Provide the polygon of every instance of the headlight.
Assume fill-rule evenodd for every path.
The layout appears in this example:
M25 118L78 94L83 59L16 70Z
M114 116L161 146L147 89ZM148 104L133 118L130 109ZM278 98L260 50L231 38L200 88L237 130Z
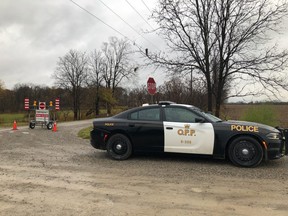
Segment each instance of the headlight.
M277 139L278 141L280 138L280 134L278 133L270 133L266 135L267 137L268 138L273 140Z

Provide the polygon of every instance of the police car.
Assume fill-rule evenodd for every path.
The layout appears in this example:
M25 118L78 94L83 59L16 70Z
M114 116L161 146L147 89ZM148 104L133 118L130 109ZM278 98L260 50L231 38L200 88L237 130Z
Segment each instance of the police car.
M164 101L158 104L148 105L131 109L111 117L95 119L93 122L93 128L90 133L91 141L91 145L97 149L106 150L113 159L124 160L128 158L135 152L160 152L179 153L203 155L221 159L229 158L232 163L238 166L249 167L254 167L260 164L263 160L278 159L287 154L287 139L288 129L275 128L265 125L251 122L237 121L224 121L191 105L177 104L172 102Z

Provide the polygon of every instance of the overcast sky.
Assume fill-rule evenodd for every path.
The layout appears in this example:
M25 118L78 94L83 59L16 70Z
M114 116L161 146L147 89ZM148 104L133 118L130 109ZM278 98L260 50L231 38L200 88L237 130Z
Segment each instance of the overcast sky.
M19 0L15 1L7 0L0 0L0 78L4 83L6 88L11 89L18 83L30 83L42 85L43 84L52 87L54 82L52 75L55 70L58 59L66 54L71 49L90 52L94 49L101 49L102 42L108 42L109 37L114 36L121 38L127 37L132 41L143 47L151 49L157 49L157 45L161 39L152 34L144 34L143 31L150 31L157 26L148 18L157 0L74 0L73 2L69 0ZM153 68L140 68L141 80L139 81L145 83L147 78L155 72ZM81 7L89 11L92 15L79 8Z
M149 17L153 8L154 8L158 0L49 0L19 0L15 1L7 0L0 0L0 78L4 83L5 87L9 89L13 89L14 85L18 83L25 84L30 83L52 87L54 83L52 76L55 70L58 59L66 54L71 49L75 49L89 52L95 49L101 49L102 43L108 41L109 37L114 36L121 38L125 36L142 47L155 51L160 51L163 47L164 41L154 34L144 34L143 31L150 31L157 26ZM149 76L154 76L157 84L162 84L165 79L165 75L159 69L143 67L139 71L139 80L133 84L145 84ZM288 37L287 22L284 22L282 29L282 35L275 37L281 47L288 48ZM288 94L285 94L284 101L288 101ZM79 7L82 7L89 12L85 11Z

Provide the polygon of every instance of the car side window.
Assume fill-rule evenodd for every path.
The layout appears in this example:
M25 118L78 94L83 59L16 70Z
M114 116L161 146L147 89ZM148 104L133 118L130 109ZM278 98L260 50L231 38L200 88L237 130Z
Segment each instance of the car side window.
M165 107L164 110L165 115L166 119L166 121L177 122L188 122L195 123L195 118L199 117L198 115L191 111L184 108L176 107Z
M134 112L130 114L130 119L133 120L140 120L155 121L159 121L160 119L160 108L153 108L151 109L146 109Z

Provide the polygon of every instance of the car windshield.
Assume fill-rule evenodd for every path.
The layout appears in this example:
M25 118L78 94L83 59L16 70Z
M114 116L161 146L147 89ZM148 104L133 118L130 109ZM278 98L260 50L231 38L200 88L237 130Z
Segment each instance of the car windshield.
M201 114L203 116L208 119L212 122L222 122L222 119L219 118L215 116L210 113L205 112L201 110L197 110L197 112Z

